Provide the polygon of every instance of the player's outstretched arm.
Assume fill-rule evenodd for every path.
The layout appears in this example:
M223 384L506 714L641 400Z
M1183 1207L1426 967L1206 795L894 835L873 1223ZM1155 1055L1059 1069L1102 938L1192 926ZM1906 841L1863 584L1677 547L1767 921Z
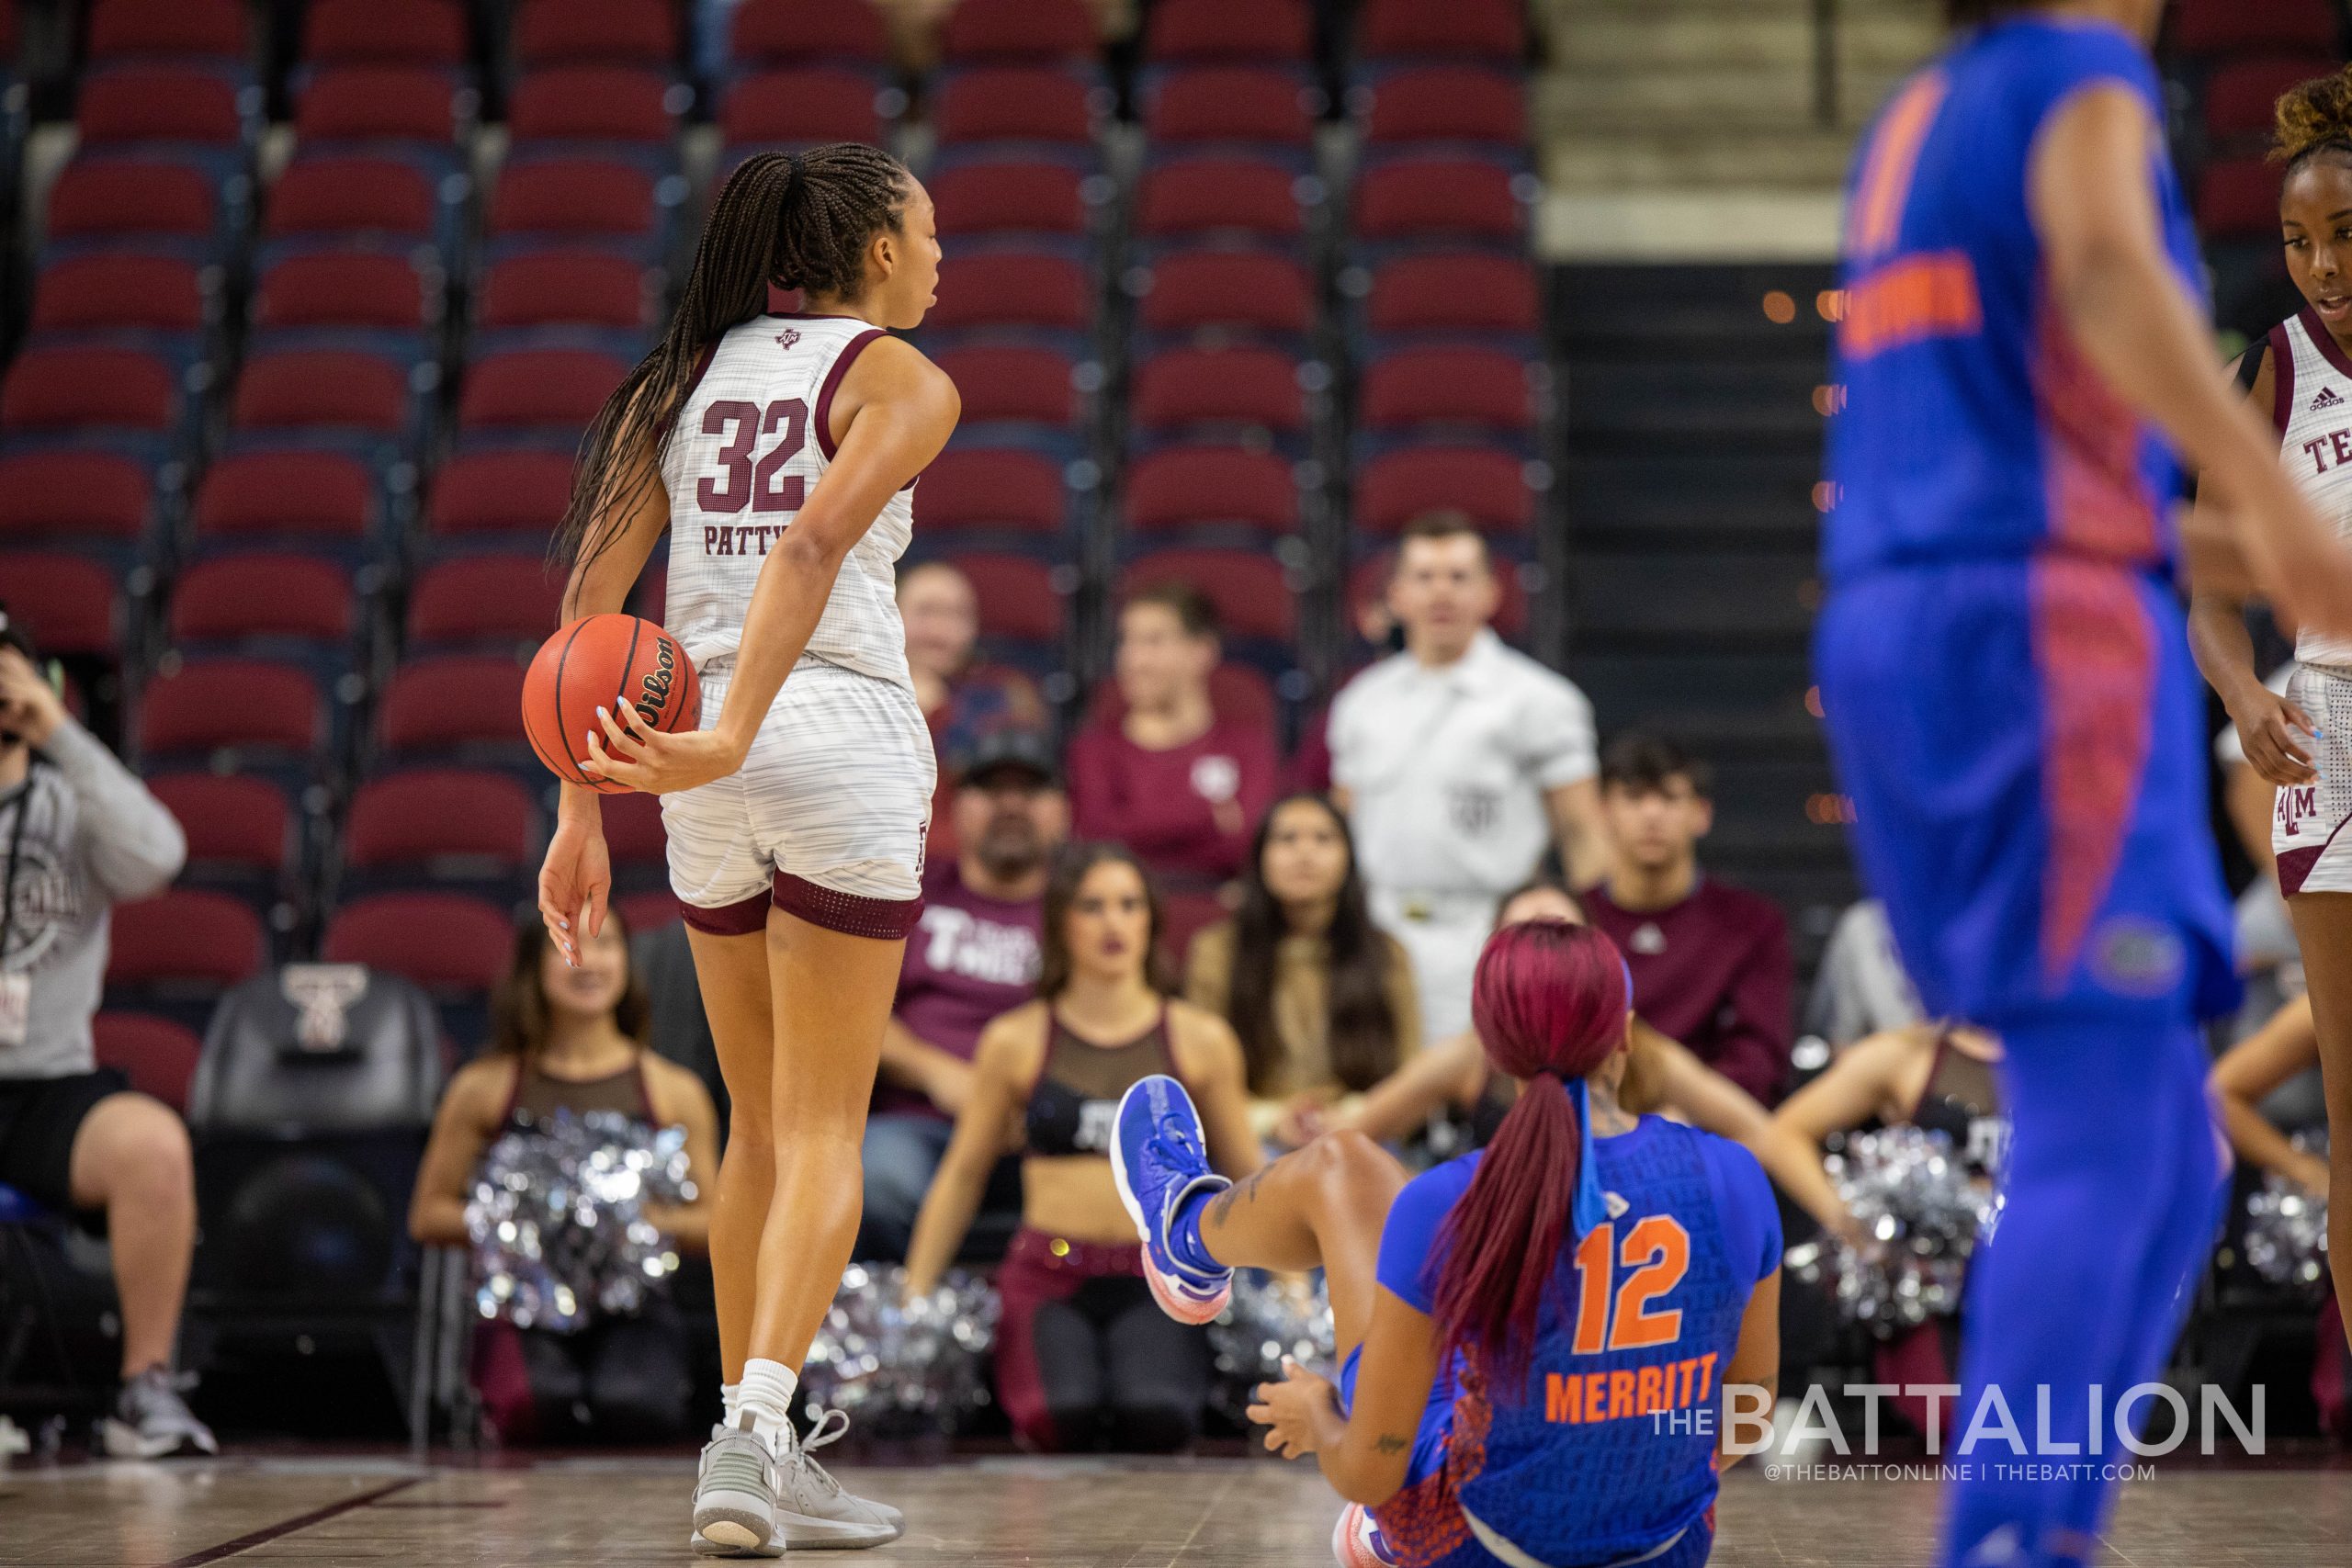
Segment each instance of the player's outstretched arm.
M1342 1415L1334 1386L1318 1375L1286 1359L1284 1382L1259 1385L1248 1416L1268 1428L1264 1446L1288 1459L1314 1454L1325 1477L1343 1499L1373 1507L1385 1502L1403 1487L1409 1471L1412 1450L1437 1374L1439 1346L1435 1322L1384 1286L1377 1286L1361 1357L1352 1411Z
M2219 359L2210 331L2165 255L2149 174L2161 133L2138 95L2119 83L2103 83L2085 88L2054 111L2037 138L2031 160L2029 196L2032 220L2043 247L2052 297L2069 329L2110 389L2163 430L2204 478L2218 503L2231 513L2252 581L2300 623L2352 635L2352 555L2340 548L2279 468L2273 434L2215 368Z
M2318 1042L2308 996L2289 1002L2256 1032L2231 1048L2215 1064L2209 1080L2219 1106L2228 1140L2238 1156L2259 1168L2278 1173L2324 1199L2329 1192L2330 1168L2327 1159L2296 1147L2260 1111L2260 1101L2283 1084L2319 1062Z

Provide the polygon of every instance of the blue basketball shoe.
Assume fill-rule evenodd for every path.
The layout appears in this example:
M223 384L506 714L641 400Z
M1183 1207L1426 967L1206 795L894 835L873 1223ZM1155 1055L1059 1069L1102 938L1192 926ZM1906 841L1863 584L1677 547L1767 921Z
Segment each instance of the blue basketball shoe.
M1225 1190L1231 1182L1211 1171L1204 1151L1203 1131L1197 1112L1182 1085L1162 1074L1140 1078L1120 1101L1110 1155L1120 1196L1142 1239L1146 1278L1156 1301L1170 1316L1184 1324L1204 1325L1217 1317L1230 1297L1231 1269L1204 1270L1179 1260L1171 1245L1170 1230L1187 1199Z

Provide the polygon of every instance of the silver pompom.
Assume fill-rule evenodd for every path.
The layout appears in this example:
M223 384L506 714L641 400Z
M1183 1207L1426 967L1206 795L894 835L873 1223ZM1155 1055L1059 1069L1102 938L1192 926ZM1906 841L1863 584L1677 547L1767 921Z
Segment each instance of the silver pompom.
M1826 1156L1824 1166L1867 1235L1859 1247L1831 1237L1789 1248L1785 1262L1797 1279L1830 1288L1842 1316L1884 1338L1959 1310L1969 1256L1997 1216L1999 1201L1973 1179L1946 1134L1905 1124L1849 1136L1841 1151Z
M477 1169L465 1216L473 1251L477 1312L485 1320L503 1317L521 1327L564 1333L577 1331L596 1315L630 1315L680 1263L674 1244L644 1216L646 1205L684 1203L694 1199L682 1126L657 1131L618 1111L593 1111L582 1116L561 1111L506 1132L487 1149Z
M1236 1274L1229 1303L1207 1329L1215 1371L1211 1403L1237 1425L1246 1424L1246 1409L1254 1400L1252 1391L1261 1382L1282 1381L1283 1358L1331 1372L1336 1348L1333 1321L1322 1277L1272 1274L1246 1269Z
M2248 1265L2268 1283L2307 1292L2315 1302L2324 1291L2328 1278L2326 1202L2276 1172L2267 1172L2261 1188L2248 1195L2242 1251ZM2324 1130L2295 1134L2290 1140L2296 1148L2326 1158L2327 1138Z
M868 1435L905 1437L926 1431L951 1432L965 1415L988 1402L987 1368L1001 1310L996 1292L984 1280L963 1270L950 1270L928 1294L906 1298L904 1267L852 1264L810 1347L798 1386L812 1414L824 1406L856 1416Z

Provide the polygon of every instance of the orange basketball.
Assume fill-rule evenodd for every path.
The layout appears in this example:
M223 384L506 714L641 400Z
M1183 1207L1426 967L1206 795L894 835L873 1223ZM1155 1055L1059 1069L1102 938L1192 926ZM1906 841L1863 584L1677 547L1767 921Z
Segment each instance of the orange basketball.
M627 614L608 613L585 616L562 626L540 647L526 673L521 702L525 732L539 759L562 780L605 793L625 793L627 785L589 778L582 771L590 759L585 739L593 728L611 750L595 712L601 705L619 721L673 733L696 728L700 720L698 674L683 648L661 626Z

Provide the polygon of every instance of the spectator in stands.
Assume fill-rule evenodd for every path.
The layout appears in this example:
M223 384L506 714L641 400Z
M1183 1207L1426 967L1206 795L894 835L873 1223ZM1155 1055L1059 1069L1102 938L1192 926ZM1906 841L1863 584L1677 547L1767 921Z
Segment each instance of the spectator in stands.
M1225 1018L1242 1043L1254 1124L1261 1140L1289 1149L1305 1144L1317 1117L1342 1113L1352 1099L1384 1080L1420 1047L1419 1004L1408 958L1400 943L1373 924L1344 817L1322 796L1298 794L1275 804L1260 824L1236 917L1199 932L1190 948L1185 995L1194 1005Z
M1805 1006L1802 1032L1819 1038L1829 1050L1836 1053L1868 1036L1924 1022L1924 1008L1904 966L1883 903L1875 899L1861 899L1845 908L1831 932Z
M597 933L582 937L578 964L568 964L536 913L518 924L509 967L493 998L492 1034L487 1050L453 1077L441 1101L414 1186L409 1229L420 1244L468 1246L466 1209L476 1169L491 1144L510 1133L532 1136L535 1123L559 1112L617 1111L652 1129L684 1125L690 1176L699 1188L693 1201L647 1213L683 1250L707 1250L718 1156L717 1111L699 1077L646 1047L650 1004L632 964L622 918L616 908ZM577 1333L560 1334L495 1320L476 1325L472 1375L490 1423L503 1441L600 1439L641 1442L671 1441L684 1431L691 1392L687 1331L665 1295L653 1292L637 1315L596 1318Z
M945 761L969 753L989 729L1006 727L1044 728L1049 716L1035 683L1018 671L974 662L979 625L977 596L969 579L950 562L932 561L907 569L899 578L897 600L905 631L907 654L918 700L942 761L942 795L935 803L931 853L943 860L956 853L944 786L949 776Z
M1534 872L1555 835L1573 881L1581 886L1602 874L1606 838L1594 782L1596 740L1590 705L1571 682L1502 643L1489 627L1500 593L1484 539L1465 515L1437 512L1411 521L1401 540L1388 599L1406 636L1406 650L1373 665L1347 686L1333 704L1329 730L1335 797L1351 818L1375 919L1407 946L1419 990L1424 1040L1447 1038L1468 1028L1471 980L1498 900Z
M1279 769L1271 737L1256 725L1222 718L1214 711L1209 682L1222 654L1215 609L1196 589L1172 581L1146 587L1132 596L1120 614L1115 677L1126 709L1116 725L1091 724L1071 742L1068 761L1075 833L1080 838L1125 844L1155 874L1196 885L1222 883L1238 874L1247 860L1252 831L1275 791Z
M1603 757L1601 792L1612 851L1606 878L1586 897L1589 918L1617 942L1633 970L1636 1008L1643 1017L1767 1106L1778 1103L1790 1070L1794 976L1785 919L1770 899L1702 874L1695 848L1712 826L1711 773L1704 762L1664 739L1634 733L1613 740Z
M1211 1159L1224 1175L1244 1178L1261 1163L1250 1125L1242 1049L1222 1020L1171 996L1159 945L1161 907L1145 871L1132 855L1113 845L1069 846L1056 860L1046 889L1037 998L1004 1014L983 1032L955 1134L916 1225L906 1273L910 1293L928 1292L956 1255L999 1157L1022 1152L1023 1225L997 1278L1003 1309L995 1354L999 1395L1019 1439L1035 1450L1172 1450L1191 1439L1205 1405L1211 1360L1204 1330L1173 1322L1156 1305L1111 1168L1111 1139L1119 1099L1146 1076L1167 1073L1183 1081L1199 1106Z
M958 855L926 877L924 911L909 944L892 1016L885 1029L877 1096L864 1142L865 1206L858 1257L902 1260L917 1216L971 1087L973 1054L988 1023L1033 997L1039 971L1043 901L1048 863L1068 834L1069 809L1048 741L1039 732L1014 729L986 736L962 762L952 800ZM992 1214L1019 1209L1018 1167L1007 1162L994 1172L982 1206Z
M44 1206L104 1219L120 1312L122 1387L100 1430L103 1446L116 1456L154 1458L219 1449L212 1434L187 1407L171 1368L195 1237L196 1209L190 1144L181 1121L161 1102L129 1090L121 1073L96 1066L92 1027L108 957L109 906L160 892L185 862L186 837L167 809L65 710L53 679L40 669L30 643L0 610L0 1181Z

